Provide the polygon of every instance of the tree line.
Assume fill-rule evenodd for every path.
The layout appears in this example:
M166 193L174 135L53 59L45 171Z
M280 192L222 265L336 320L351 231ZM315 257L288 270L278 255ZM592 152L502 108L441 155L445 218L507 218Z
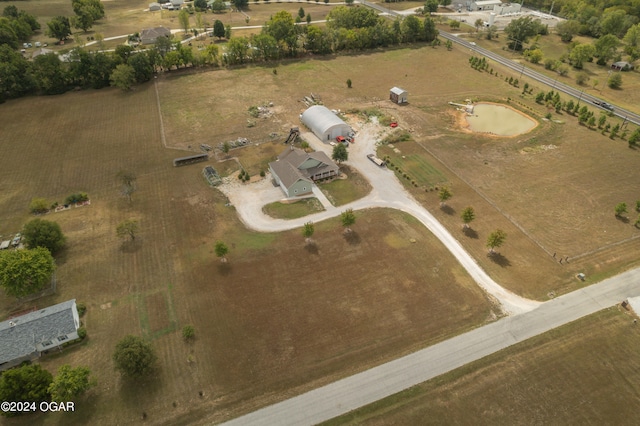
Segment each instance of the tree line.
M432 42L438 37L435 23L430 17L422 21L413 15L391 22L379 16L370 8L338 6L330 12L326 28L297 25L292 15L285 11L278 12L266 23L261 33L246 37L232 37L230 28L217 21L213 24L213 34L219 38L227 38L226 47L222 53L217 44L210 44L205 49L196 51L178 41L163 37L158 38L154 46L143 51L139 51L128 45L117 46L114 52L89 52L81 48L74 48L63 63L57 55L52 53L40 55L28 62L11 44L3 43L0 47L0 65L4 77L0 81L0 102L28 94L59 94L76 87L97 89L112 85L126 90L137 84L150 80L155 72L188 67L215 66L228 66L293 58L310 53L322 55L346 51L357 51L413 42Z

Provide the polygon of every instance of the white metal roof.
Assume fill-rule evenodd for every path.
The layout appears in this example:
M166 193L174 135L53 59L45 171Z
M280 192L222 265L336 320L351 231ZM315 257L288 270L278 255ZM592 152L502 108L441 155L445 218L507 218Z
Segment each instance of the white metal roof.
M350 126L346 123L335 114L325 107L320 105L314 105L303 112L301 119L304 124L311 129L316 136L319 136L324 134L335 126L344 126L348 127Z

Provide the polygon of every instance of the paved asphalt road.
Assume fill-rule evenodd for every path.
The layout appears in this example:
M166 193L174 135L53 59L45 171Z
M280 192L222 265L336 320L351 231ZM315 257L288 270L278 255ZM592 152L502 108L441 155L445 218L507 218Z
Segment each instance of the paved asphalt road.
M310 425L325 421L423 382L534 336L616 304L627 298L640 295L640 269L635 269L599 283L562 296L542 304L532 311L508 317L398 359L246 415L230 421L225 425Z

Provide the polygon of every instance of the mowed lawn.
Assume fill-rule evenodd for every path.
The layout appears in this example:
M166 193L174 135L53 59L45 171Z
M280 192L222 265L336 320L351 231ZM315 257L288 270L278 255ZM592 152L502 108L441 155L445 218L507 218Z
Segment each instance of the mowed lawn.
M638 423L636 417L640 407L640 364L636 355L640 347L640 328L632 322L632 315L613 307L546 333L405 391L325 423L326 425L451 424L493 425L498 424L520 425L543 424L609 424L630 425Z
M92 205L44 216L59 223L69 242L58 258L58 291L53 296L22 304L4 296L0 298L1 317L29 308L39 308L73 298L89 307L83 321L88 331L88 341L39 361L53 373L62 363L90 367L99 385L78 401L76 413L30 417L26 420L44 423L109 424L137 422L146 412L148 424L187 424L224 420L367 368L483 324L500 314L442 245L423 226L409 216L387 209L358 212L353 234L346 239L338 219L316 224L315 247L307 250L300 229L278 234L260 234L247 231L219 192L207 186L201 174L203 164L174 168L171 160L187 152L163 147L154 85L149 83L128 94L113 90L75 92L55 97L26 98L0 105L0 115L6 120L0 140L4 165L0 171L1 235L17 232L31 218L27 209L32 196L62 202L71 192L87 191ZM150 338L159 358L157 372L147 380L127 381L114 372L111 356L116 343L127 333ZM123 242L114 235L118 222L130 218L140 221L140 233L134 242ZM133 171L138 177L131 204L121 194L116 174L123 169ZM223 265L212 252L216 240L224 240L230 247L229 262ZM189 323L196 328L196 342L184 343L180 329Z

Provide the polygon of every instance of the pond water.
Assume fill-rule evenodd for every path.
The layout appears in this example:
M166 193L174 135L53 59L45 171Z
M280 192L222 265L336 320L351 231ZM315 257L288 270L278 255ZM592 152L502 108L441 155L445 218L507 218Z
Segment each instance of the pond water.
M501 136L513 136L525 133L531 130L537 125L536 121L524 114L509 107L501 105L484 103L474 104L474 111L472 116L467 116L466 119L469 125L469 129L475 132L489 133Z

